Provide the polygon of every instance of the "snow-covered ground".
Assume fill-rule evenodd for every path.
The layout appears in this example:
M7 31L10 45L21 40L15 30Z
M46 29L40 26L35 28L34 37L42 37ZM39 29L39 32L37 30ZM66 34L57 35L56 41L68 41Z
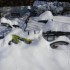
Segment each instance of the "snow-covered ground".
M9 39L9 36L11 38L9 35L5 38L6 40L0 40L0 44L2 45L3 44L3 46L0 46L0 69L3 70L24 70L22 69L27 70L48 70L46 69L51 70L70 70L70 48L69 46L61 45L60 45L58 49L53 49L48 45L51 43L47 42L41 35L38 39L35 39L31 44L27 44L23 42L19 41L21 42L18 44L14 44L13 42L11 46L5 44L9 43L8 42L7 39ZM19 31L16 32L19 33ZM2 43L4 42L4 44Z
M12 28L12 29L5 37L5 38L0 40L0 70L70 70L70 43L68 46L64 45L59 45L59 47L55 49L52 49L50 46L50 42L46 41L43 37L42 34L42 30L36 30L36 31L35 35L33 31L35 30L33 30L29 31L29 36L26 30L26 32L22 29L25 27L23 27L24 25L22 26L23 28ZM25 38L32 39L32 43L30 44L26 44L25 42L21 41L17 44L13 43L10 44L12 45L8 45L8 42L12 39L12 35L15 34L21 37ZM52 28L49 25L52 25L52 22L54 23L53 21L49 20L48 22L49 23L45 25L45 27L42 28L47 29L46 27L48 25L48 29ZM22 22L18 19L16 20L15 21L16 22L10 22L13 23L17 22L21 23ZM32 23L36 23L34 22L36 21L29 21L28 23L30 24L31 23L31 25L33 25ZM37 25L34 24L37 27L38 26L39 28L39 25L38 24L40 24L40 23L37 23L37 20L36 22L37 24ZM57 29L58 26L55 25ZM66 39L65 40L70 40L68 39L64 38ZM56 18L58 19L57 16ZM11 20L13 21L15 20ZM54 27L53 25L52 27ZM62 36L61 38L63 38ZM70 42L70 41L67 41L69 42ZM42 22L41 24L42 25Z

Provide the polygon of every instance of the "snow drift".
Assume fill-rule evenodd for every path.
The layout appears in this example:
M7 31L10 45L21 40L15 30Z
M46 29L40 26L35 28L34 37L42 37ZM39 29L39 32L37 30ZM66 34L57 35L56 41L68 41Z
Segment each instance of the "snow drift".
M36 31L35 35L34 32L34 30L31 31L30 29L29 36L27 31L25 32L20 28L12 28L11 32L5 36L5 38L0 40L0 70L70 70L70 43L68 46L64 45L59 45L59 48L55 49L53 49L50 47L50 43L43 38L42 34L42 30L40 31ZM8 45L8 42L12 39L12 35L15 34L21 37L23 37L28 38L33 40L31 44L26 44L25 42L21 41L17 44L13 43L10 45ZM48 29L51 28L52 22L50 19L48 22L50 24L46 24L48 27ZM68 40L69 43L69 39L64 39L67 40ZM45 29L47 30L46 26ZM56 24L55 26L57 27ZM12 21L11 23L13 23ZM15 21L16 23L16 20Z

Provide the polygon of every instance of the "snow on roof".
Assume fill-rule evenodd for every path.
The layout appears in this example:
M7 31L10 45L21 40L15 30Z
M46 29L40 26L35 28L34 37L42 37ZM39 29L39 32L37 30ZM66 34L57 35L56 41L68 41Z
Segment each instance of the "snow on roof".
M11 20L7 19L4 17L1 18L1 23L7 23L12 26L13 25L18 25L18 21L17 23L16 18L15 20Z
M45 24L43 28L44 32L52 30L50 31L61 31L66 32L70 32L70 24L62 22L54 21L55 20L51 21L48 21L47 24Z
M70 24L70 17L66 17L66 16L53 16L53 21L55 21L55 22L66 23L66 24ZM43 17L44 20L47 20L47 18L45 17L45 19L44 19L44 16L46 16L45 14L43 15L42 13L40 16L37 16L37 17L31 17L30 19L36 20L35 21L39 21ZM42 15L42 16L41 15ZM40 16L41 16L41 17Z
M52 15L51 11L45 11L45 12L41 14L38 18L38 20L48 20L53 19L53 15Z
M29 20L26 30L38 30L43 29L43 25L45 24L37 22L33 20Z
M32 17L30 18L36 21L43 20L49 20L53 19L53 15L52 15L51 11L46 11L39 16L35 17Z
M59 16L53 16L53 21L51 20L47 20L49 21L45 24L41 23L43 26L43 30L44 32L52 30L50 31L57 31L70 32L70 18L69 17ZM38 18L40 17L31 17L30 20L33 20L37 22L40 20ZM64 21L63 22L63 20L64 20Z
M62 16L54 16L53 19L55 21L65 23L69 23L70 25L70 17Z
M1 21L2 23L6 23L7 21L7 19L3 17L2 16Z

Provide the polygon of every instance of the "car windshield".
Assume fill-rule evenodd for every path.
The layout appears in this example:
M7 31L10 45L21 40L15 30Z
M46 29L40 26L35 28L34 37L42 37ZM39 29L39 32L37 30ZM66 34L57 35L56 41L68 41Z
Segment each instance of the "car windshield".
M43 37L48 41L53 41L59 37L60 36L67 36L70 40L70 32L66 32L56 31L46 31L48 32L43 32Z

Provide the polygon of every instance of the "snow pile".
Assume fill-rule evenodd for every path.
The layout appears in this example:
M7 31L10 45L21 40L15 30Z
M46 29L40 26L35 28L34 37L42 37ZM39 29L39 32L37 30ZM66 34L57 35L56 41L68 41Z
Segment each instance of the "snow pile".
M62 45L60 45L60 48L56 49L52 49L50 46L50 42L47 41L43 38L42 33L42 29L40 30L36 30L35 34L33 29L32 28L29 32L29 35L27 30L26 32L25 30L25 32L20 28L12 28L11 32L3 39L0 40L0 70L70 70L70 43L68 46ZM25 38L32 39L32 43L31 44L27 44L23 41L21 41L17 44L16 44L12 42L11 46L10 44L9 46L8 43L12 38L13 33L14 34L17 35L23 38ZM48 20L48 22L45 26L44 29L48 30L51 29L55 30L53 23L54 25L55 23L56 30L60 29L58 27L57 29L58 25L63 26L63 22L62 24L57 24L54 22L51 21L53 20ZM5 23L9 23L10 25L17 24L19 24L16 22L22 23L22 21L21 21L17 19L17 21L15 18L15 22L13 19L12 21L4 18L0 20L3 22L5 19ZM34 24L38 22L33 21L29 21L29 25L32 25L29 27L36 26L38 28L40 26L41 28L41 25L39 25L41 23L36 24ZM62 37L64 36L60 37L56 40L68 41L69 43L70 41L67 37ZM46 18L45 20L47 20ZM65 26L64 27L65 29ZM61 47L62 46L64 47Z
M40 23L34 20L30 19L27 26L26 30L39 30L43 29L44 24L42 23Z

